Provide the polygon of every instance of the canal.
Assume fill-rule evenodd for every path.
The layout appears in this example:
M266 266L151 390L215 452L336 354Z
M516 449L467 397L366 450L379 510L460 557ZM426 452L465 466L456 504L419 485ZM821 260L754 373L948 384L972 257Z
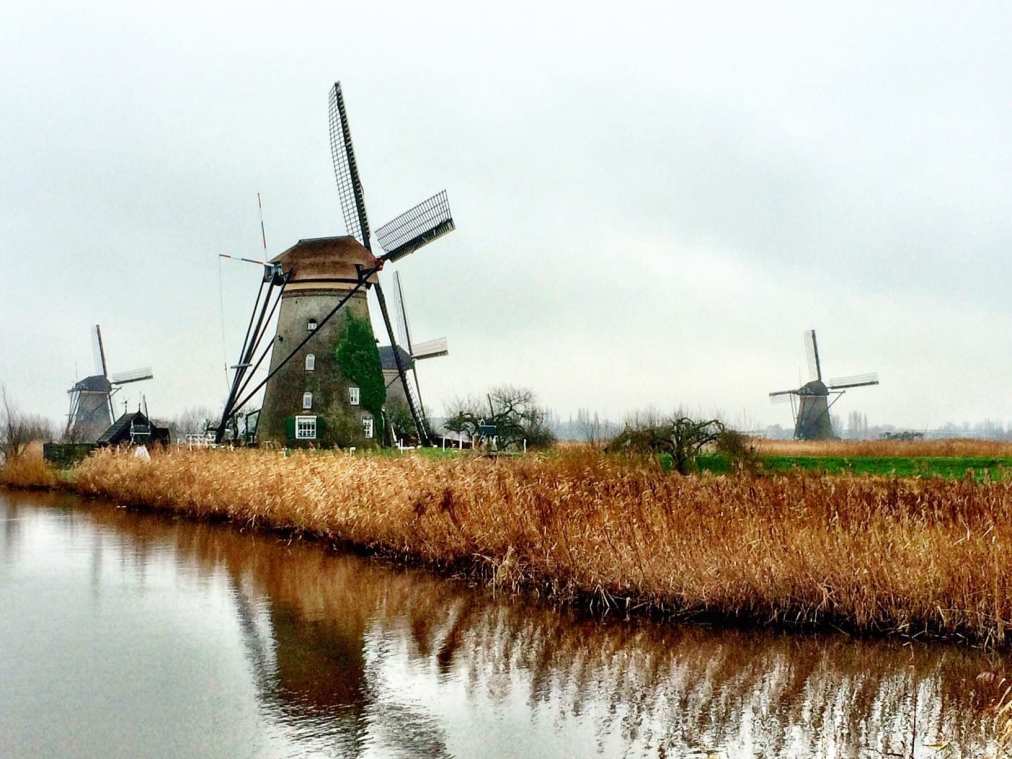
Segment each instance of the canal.
M977 679L982 672L1006 672L1007 661L969 648L897 641L860 641L841 635L797 635L618 619L593 620L528 599L502 597L460 581L283 538L132 511L63 494L0 493L0 756L422 757L749 756L982 756L990 749L989 689Z

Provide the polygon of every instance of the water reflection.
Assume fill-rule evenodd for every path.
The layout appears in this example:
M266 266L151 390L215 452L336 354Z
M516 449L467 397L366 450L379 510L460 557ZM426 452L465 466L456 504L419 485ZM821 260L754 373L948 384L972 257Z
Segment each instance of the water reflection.
M602 623L528 602L493 597L486 591L417 571L216 526L139 514L61 496L0 496L4 536L0 567L0 602L62 623L66 608L34 600L25 585L75 584L80 568L91 593L75 602L74 625L100 619L84 637L112 636L109 656L131 656L131 638L161 623L175 632L149 647L141 668L158 670L157 658L174 659L180 644L193 655L214 657L208 671L192 671L134 691L136 699L186 703L190 744L220 755L445 756L725 755L730 756L979 756L988 749L985 698L974 683L977 674L1006 664L960 648L854 641L842 636L798 636L619 621ZM75 738L57 748L87 748L111 733L100 724L119 715L96 709L89 724L75 723ZM8 731L22 751L50 734L0 719L0 738ZM27 628L0 624L2 650L26 649ZM169 732L121 723L116 735L140 731L163 750ZM139 663L112 662L109 687L120 688ZM136 736L104 741L105 753L127 753L141 743ZM61 660L61 678L84 678L72 661ZM126 619L142 597L151 621ZM18 697L10 688L0 688L0 712ZM80 559L58 572L52 565L60 553ZM15 687L30 687L33 680L14 668ZM73 648L78 638L63 635L49 642ZM36 663L33 672L46 674L46 663ZM201 628L198 640L183 631Z

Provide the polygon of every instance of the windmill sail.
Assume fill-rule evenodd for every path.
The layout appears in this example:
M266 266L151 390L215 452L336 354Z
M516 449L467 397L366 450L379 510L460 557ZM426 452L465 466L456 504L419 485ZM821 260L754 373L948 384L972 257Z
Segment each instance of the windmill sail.
M444 337L417 343L415 344L411 354L413 359L418 360L443 356L448 355L448 346L447 339Z
M340 83L336 82L332 88L329 98L329 126L332 157L339 198L347 231L371 252L371 238L364 198L364 193L356 162L348 118ZM399 377L404 388L410 410L420 441L427 444L428 440L426 430L412 399L402 360L395 348L394 354ZM377 280L372 286L391 344L396 347L396 340L381 283Z
M342 212L348 234L359 240L366 248L371 249L369 226L365 208L364 193L357 167L348 119L340 84L338 81L332 88L329 100L329 119L330 141L334 170Z
M832 379L829 381L828 386L833 389L843 389L855 387L867 386L879 384L879 380L876 372L867 373Z
M395 293L395 314L397 321L397 334L399 343L407 349L409 354L413 354L413 350L410 335L410 331L407 317L402 285L399 272L394 272L393 278Z
M815 330L807 330L804 334L804 340L809 372L809 379L821 381L821 370L815 333Z
M377 237L389 260L394 261L413 252L455 229L446 191L443 190L401 214L377 229Z
M105 354L99 325L94 325L92 332L92 348L95 367L95 374L103 377L107 376L107 370Z
M151 367L144 367L114 374L109 377L111 384L116 385L121 385L151 379L153 379L153 373Z

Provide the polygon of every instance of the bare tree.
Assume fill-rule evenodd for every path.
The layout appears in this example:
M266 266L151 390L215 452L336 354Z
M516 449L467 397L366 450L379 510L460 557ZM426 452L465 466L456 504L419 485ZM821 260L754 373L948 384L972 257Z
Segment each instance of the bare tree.
M700 451L706 445L716 443L725 431L725 425L718 419L697 420L684 416L677 416L659 422L652 419L650 424L636 425L627 424L626 429L608 445L608 451L625 451L645 453L665 453L671 456L674 468L681 474L688 474Z
M9 395L5 385L0 385L0 450L5 462L21 456L32 442L50 439L52 435L51 425L48 420L38 415L29 415L20 411Z
M577 409L576 424L578 432L584 441L592 445L597 445L602 439L602 426L597 411L592 416L588 409Z
M443 427L455 432L468 434L472 440L483 441L485 436L482 428L493 427L499 448L520 447L525 440L530 447L548 447L554 444L555 438L548 424L548 412L536 403L536 396L530 389L507 386L498 386L490 391L484 400L474 398L458 399L447 407L447 419Z
M205 432L210 421L213 426L216 415L210 408L196 406L187 408L163 424L170 430L171 439L179 441L185 439L187 434L201 434Z
M479 424L483 419L481 402L472 397L466 398L458 397L447 405L445 410L446 416L443 427L447 430L460 434L465 434L472 440L479 438Z

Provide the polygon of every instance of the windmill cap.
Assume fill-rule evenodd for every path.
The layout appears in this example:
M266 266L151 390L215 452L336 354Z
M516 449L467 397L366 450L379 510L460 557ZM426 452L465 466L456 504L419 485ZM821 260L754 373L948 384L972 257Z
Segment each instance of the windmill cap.
M71 389L73 391L96 392L109 392L111 389L111 383L107 378L101 375L92 375L77 382Z
M292 272L292 277L286 288L286 294L308 290L351 290L358 280L358 267L373 267L377 259L353 236L327 237L300 239L297 243L272 259L271 263L280 264L283 269ZM374 275L369 278L369 284L375 283L378 279Z

